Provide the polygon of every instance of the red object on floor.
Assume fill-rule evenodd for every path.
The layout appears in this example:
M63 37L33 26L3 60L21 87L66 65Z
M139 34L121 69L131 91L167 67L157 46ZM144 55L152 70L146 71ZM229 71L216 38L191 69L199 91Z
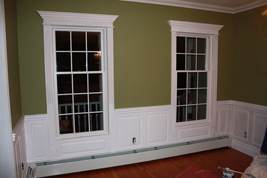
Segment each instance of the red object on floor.
M198 168L191 166L189 167L183 171L178 174L175 178L220 178L223 176L219 174L218 173L207 170L201 170Z

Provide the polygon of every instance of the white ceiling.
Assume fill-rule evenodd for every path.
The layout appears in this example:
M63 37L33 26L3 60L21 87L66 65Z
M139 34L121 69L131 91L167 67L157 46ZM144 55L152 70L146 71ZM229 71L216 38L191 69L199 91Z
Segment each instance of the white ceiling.
M213 11L228 13L236 13L244 11L265 5L267 4L267 0L121 0L124 1L128 1L144 3L157 4L171 6L181 7L197 9Z

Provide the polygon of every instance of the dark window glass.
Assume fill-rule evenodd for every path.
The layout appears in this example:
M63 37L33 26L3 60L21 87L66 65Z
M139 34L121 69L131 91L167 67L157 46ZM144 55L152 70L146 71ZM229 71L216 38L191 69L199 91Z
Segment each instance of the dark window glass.
M94 131L103 130L103 113L94 113L90 114L90 131Z
M63 116L59 116L59 120L60 134L64 134L73 133L73 116L71 115L61 115Z
M199 105L198 108L198 118L197 119L199 120L206 119L206 105Z
M73 81L74 93L86 93L87 91L87 75L85 74L74 74L73 77Z
M183 54L177 54L176 71L177 70L185 70L185 55Z
M194 38L188 37L187 40L187 53L196 53L196 38Z
M86 53L73 53L72 55L73 57L73 61L72 59L73 65L73 71L86 71Z
M101 51L101 33L99 32L87 32L87 47L88 51Z
M56 55L57 67L56 65L57 69L57 72L68 71L72 70L71 69L70 60L70 53L57 53Z
M198 38L197 41L197 53L206 53L206 39L204 38Z
M187 121L186 120L186 106L181 106L183 107L177 107L176 117L176 121L179 122Z
M60 75L57 75L57 82L58 90L58 94L68 93L72 93L72 87L71 78L71 74L64 74Z
M86 95L75 95L74 98L74 109L75 113L83 112L87 112L88 110L88 96Z
M176 45L177 49L177 51L176 49L177 53L184 53L185 51L185 37L177 37L177 47Z
M100 71L101 69L101 53L88 53L88 71Z
M72 32L72 50L77 51L85 51L86 44L85 41L85 32Z
M200 72L199 75L199 82L198 86L201 87L207 87L207 72Z
M186 104L186 90L178 90L177 93L177 105L182 105Z
M75 131L76 133L81 132L88 132L89 130L88 115L89 114L78 114L76 115L75 116Z
M71 112L73 112L72 109L72 95L64 95L62 96L58 96L58 106L59 112L58 110L59 114L73 113Z
M59 51L70 51L70 32L60 31L56 31L56 50Z
M89 74L89 92L102 92L102 74Z
M186 88L187 80L187 73L183 72L179 72L178 74L177 72L177 88Z
M204 55L198 55L197 58L197 70L206 70L206 56Z
M196 119L196 106L188 106L187 109L187 121L197 120Z

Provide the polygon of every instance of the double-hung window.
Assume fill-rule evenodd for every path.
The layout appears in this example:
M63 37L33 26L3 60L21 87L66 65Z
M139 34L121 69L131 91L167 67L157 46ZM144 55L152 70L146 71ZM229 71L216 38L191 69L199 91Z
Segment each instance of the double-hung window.
M105 59L103 46L104 30L92 30L94 29L80 31L64 29L55 29L54 33L55 47L56 77L58 113L58 118L60 134L77 133L84 132L103 131L106 119L106 106L107 96L105 91L106 79L106 72L103 59Z
M108 121L113 118L114 106L114 92L113 55L113 23L118 16L112 15L85 14L81 13L74 13L38 11L43 20L44 34L45 73L46 79L46 87L47 109L51 137L55 134L57 138L63 138L96 135L104 134L108 133Z
M171 27L172 37L172 82L171 101L172 109L171 114L174 125L200 123L213 121L211 120L216 117L217 83L218 40L218 31L223 27L219 25L174 21L170 20L169 23Z

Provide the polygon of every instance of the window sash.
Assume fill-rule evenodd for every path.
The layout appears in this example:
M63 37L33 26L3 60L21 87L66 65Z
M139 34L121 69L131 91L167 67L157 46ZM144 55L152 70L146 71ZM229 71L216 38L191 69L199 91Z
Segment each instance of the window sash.
M106 32L105 28L101 29L97 28L63 28L53 28L53 48L54 58L53 63L54 61L55 81L55 87L56 95L55 102L57 105L56 109L57 131L58 135L63 137L82 136L101 134L107 132L107 122L108 118L107 109L107 68L106 48L105 43L106 45ZM86 49L81 51L73 50L70 46L70 50L56 50L56 31L69 32L85 32L87 35L87 32L100 32L101 36L101 47L100 51L101 55L101 70L97 71L91 71L87 68L85 71L73 71L73 64L74 63L70 62L70 71L57 71L57 53L70 53L72 62L72 54L82 52L86 54L86 61L88 61L87 54L94 52L100 52L98 51L89 51L86 45ZM102 75L102 92L90 92L88 88L86 92L75 93L73 87L74 87L73 78L74 75L87 75L87 83L88 81L89 75L94 75L97 74ZM71 75L71 81L72 93L58 93L58 89L57 78L60 75ZM58 98L61 96L65 96L69 94L72 98L72 109L71 113L59 113L59 103ZM83 112L75 112L75 107L78 107L75 103L74 97L79 95L88 95L87 105L87 111ZM90 95L96 95L98 94L102 94L102 111L93 111L90 107L90 101L89 99ZM74 129L69 133L65 134L60 132L61 123L59 124L60 117L65 117L70 115L72 121L70 126ZM87 122L84 124L87 125L85 129L79 132L74 132L77 127L80 131L80 125L75 124L75 120L81 120L74 117L84 116L84 114L87 114ZM95 118L97 114L102 114L102 119L101 123L97 124L95 128L90 127L90 116L94 115ZM103 126L100 128L96 128L99 124ZM88 62L86 66L88 67ZM70 39L71 41L71 34Z

